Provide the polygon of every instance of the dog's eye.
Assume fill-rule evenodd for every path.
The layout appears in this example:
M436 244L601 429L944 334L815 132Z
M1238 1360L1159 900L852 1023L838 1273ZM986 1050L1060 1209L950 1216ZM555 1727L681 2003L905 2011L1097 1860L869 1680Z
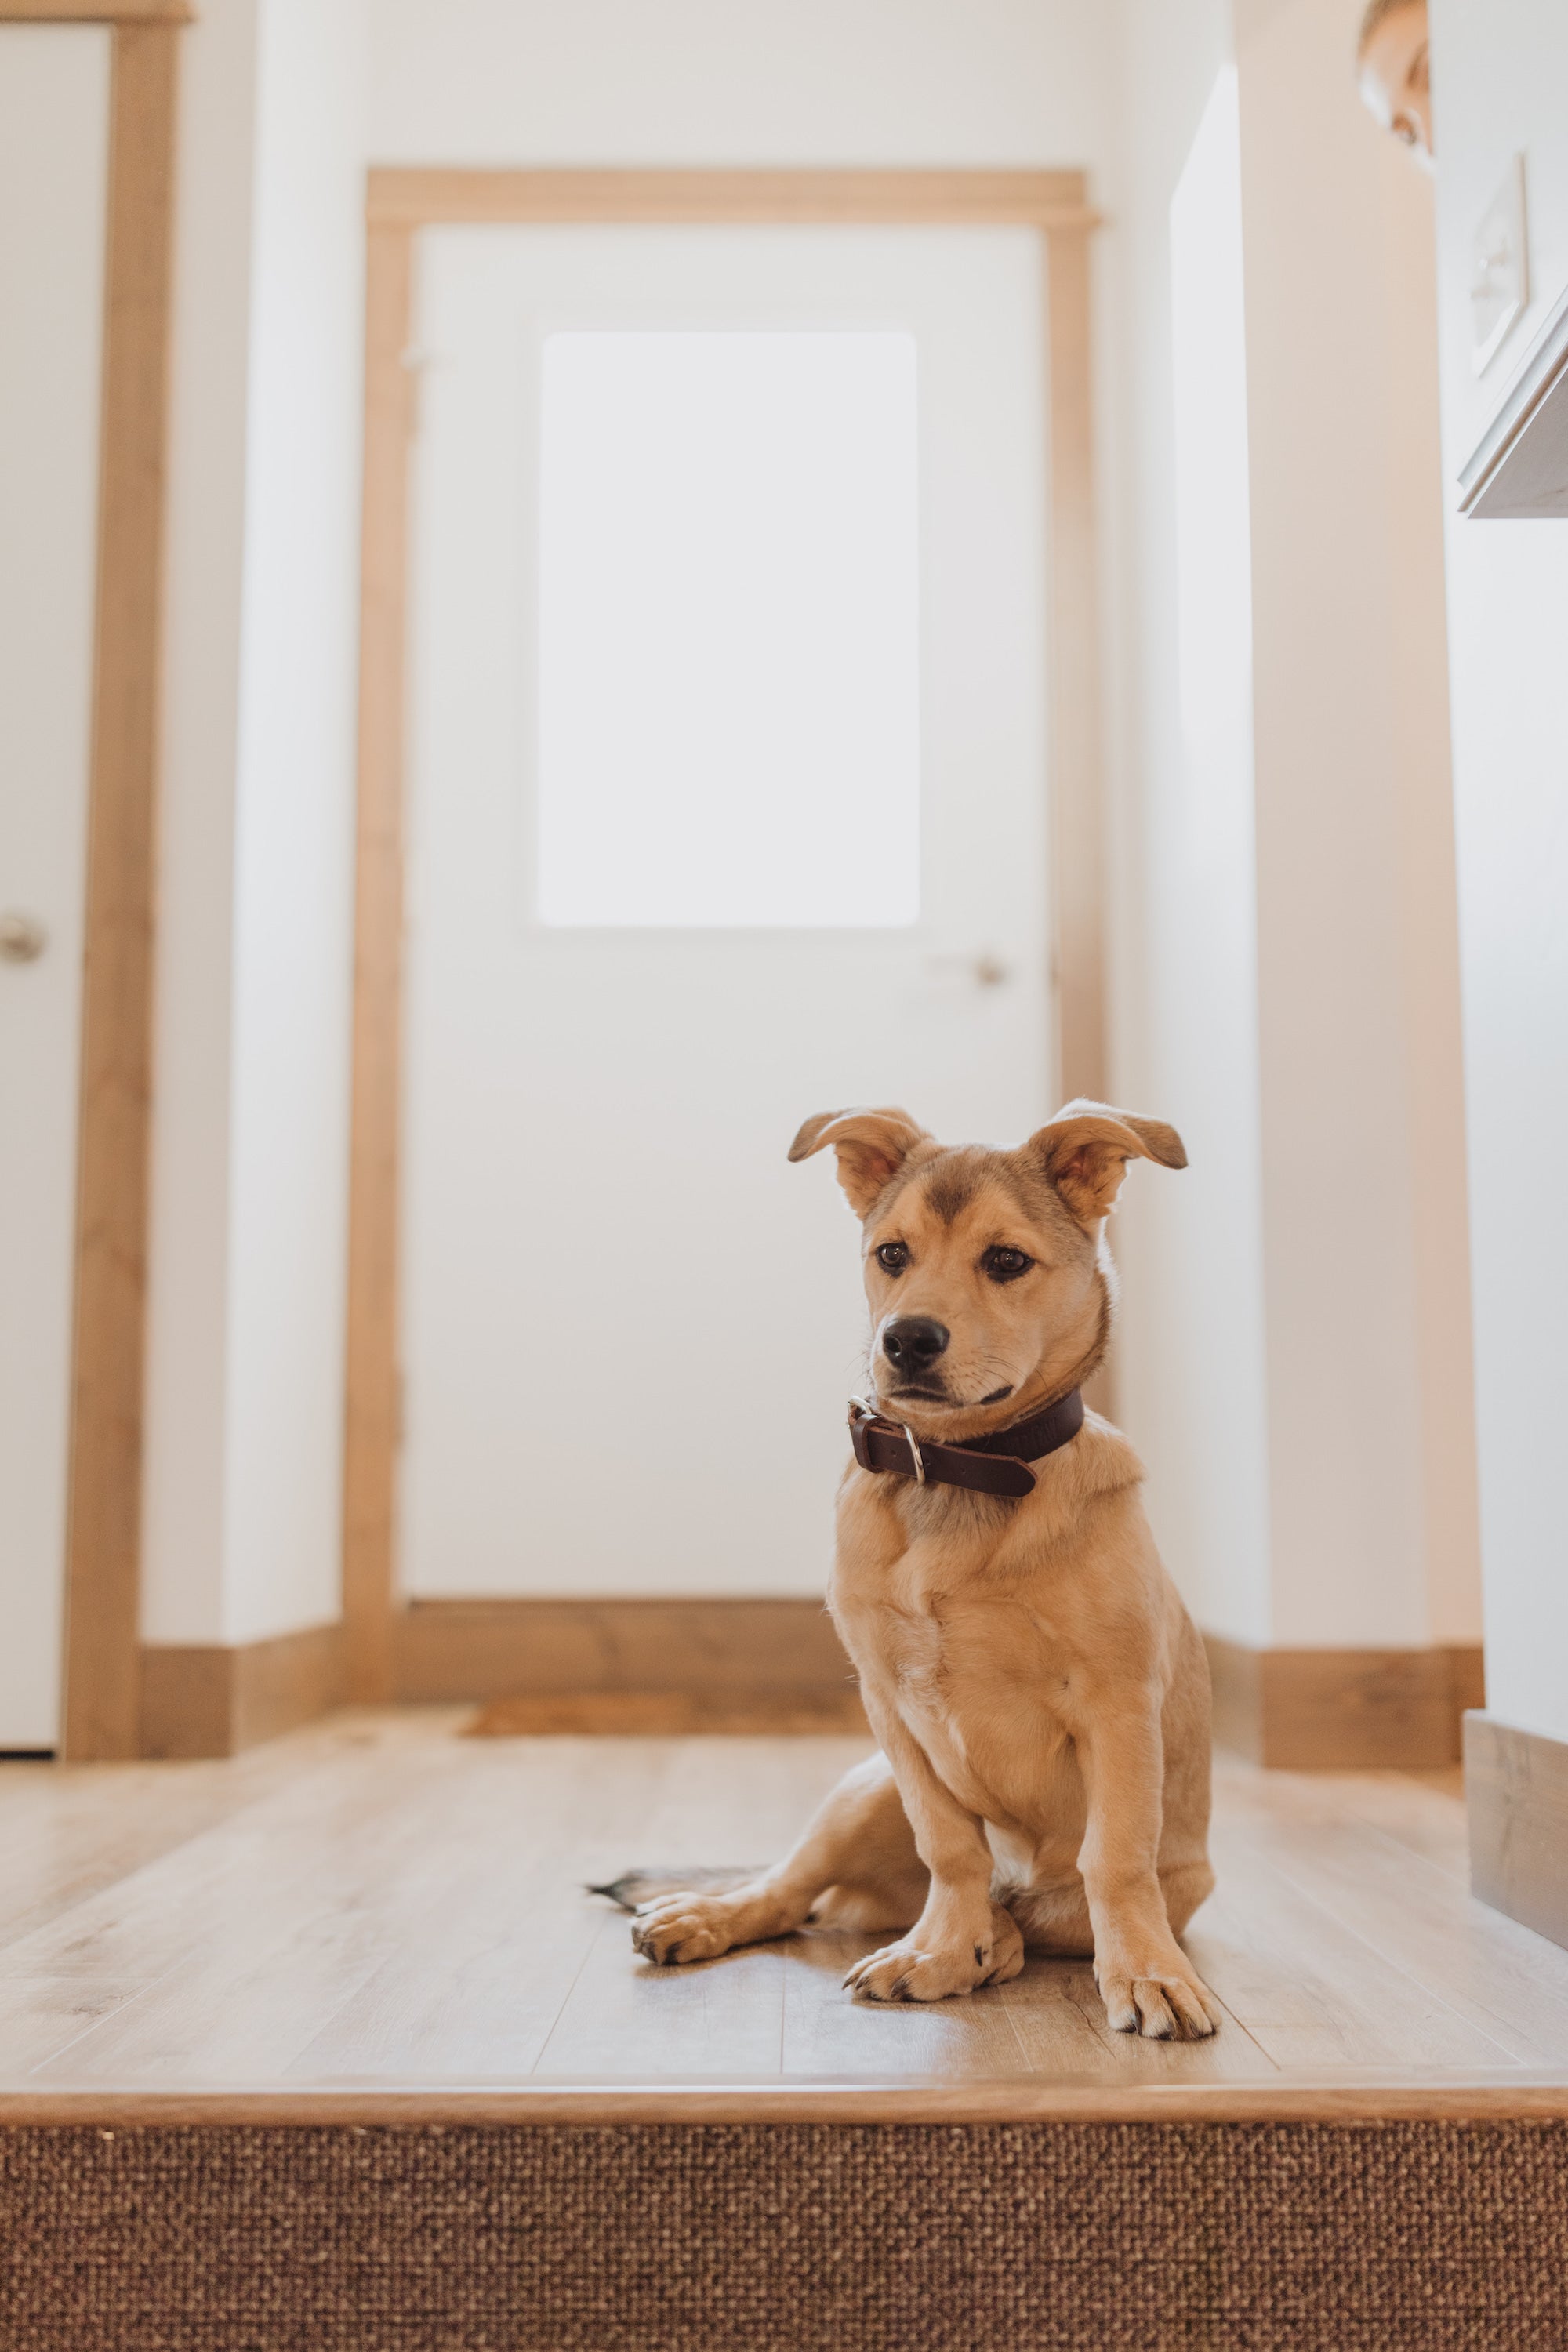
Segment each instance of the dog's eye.
M910 1253L907 1245L900 1242L889 1242L879 1245L876 1252L878 1261L884 1270L891 1274L898 1274L906 1268L910 1262Z
M982 1262L984 1270L992 1280L998 1283L1006 1283L1016 1279L1029 1270L1034 1262L1025 1252L1010 1246L997 1245L986 1251Z

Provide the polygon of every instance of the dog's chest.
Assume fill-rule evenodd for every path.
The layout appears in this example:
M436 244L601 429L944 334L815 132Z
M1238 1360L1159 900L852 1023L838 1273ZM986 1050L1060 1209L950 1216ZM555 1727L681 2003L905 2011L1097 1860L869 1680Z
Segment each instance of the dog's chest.
M1082 1814L1081 1789L1074 1761L1072 1721L1082 1664L1070 1611L1061 1612L1037 1559L1023 1559L994 1513L932 1512L923 1507L889 1509L873 1491L846 1499L831 1594L832 1613L866 1688L902 1717L944 1784L973 1811L1034 1851L1047 1817L1072 1823Z
M942 1711L956 1693L984 1691L1004 1705L1010 1692L1041 1705L1071 1674L1070 1643L1034 1577L1019 1575L988 1516L966 1521L954 1513L934 1527L909 1528L904 1514L883 1511L858 1529L847 1528L834 1577L831 1609L858 1666Z

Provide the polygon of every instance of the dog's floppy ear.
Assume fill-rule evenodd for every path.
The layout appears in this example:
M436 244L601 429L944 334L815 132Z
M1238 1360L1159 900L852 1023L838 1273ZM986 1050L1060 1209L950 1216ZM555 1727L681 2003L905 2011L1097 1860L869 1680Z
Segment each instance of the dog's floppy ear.
M837 1153L838 1180L854 1211L862 1217L915 1149L933 1139L900 1108L847 1109L816 1115L803 1125L790 1148L789 1160L795 1163L831 1146Z
M1031 1137L1025 1150L1043 1163L1046 1175L1075 1219L1088 1228L1099 1224L1115 1202L1130 1157L1145 1157L1176 1170L1187 1165L1185 1150L1176 1131L1166 1124L1080 1098L1066 1106L1050 1123Z

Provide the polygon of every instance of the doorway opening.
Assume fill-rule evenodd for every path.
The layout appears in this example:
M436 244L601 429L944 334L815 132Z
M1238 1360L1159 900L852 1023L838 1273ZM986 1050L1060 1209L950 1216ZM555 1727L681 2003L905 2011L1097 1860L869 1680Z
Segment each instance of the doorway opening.
M820 1616L843 1391L853 1384L857 1338L848 1239L834 1202L784 1162L799 1118L846 1099L902 1099L950 1133L1038 1124L1061 1092L1097 1090L1101 1052L1094 667L1088 444L1087 215L1079 175L474 174L374 174L345 1595L351 1678L363 1696L492 1696L680 1668L669 1628L696 1626L705 1683L803 1685L842 1674ZM733 1435L745 1425L769 1431L766 1477Z

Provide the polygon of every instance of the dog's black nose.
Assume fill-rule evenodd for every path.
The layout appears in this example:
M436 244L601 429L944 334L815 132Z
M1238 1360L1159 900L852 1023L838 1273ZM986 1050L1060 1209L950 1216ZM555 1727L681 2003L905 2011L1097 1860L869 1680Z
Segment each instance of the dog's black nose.
M932 1318L908 1316L891 1318L884 1328L880 1345L887 1358L898 1369L918 1373L927 1369L948 1349L950 1330Z

